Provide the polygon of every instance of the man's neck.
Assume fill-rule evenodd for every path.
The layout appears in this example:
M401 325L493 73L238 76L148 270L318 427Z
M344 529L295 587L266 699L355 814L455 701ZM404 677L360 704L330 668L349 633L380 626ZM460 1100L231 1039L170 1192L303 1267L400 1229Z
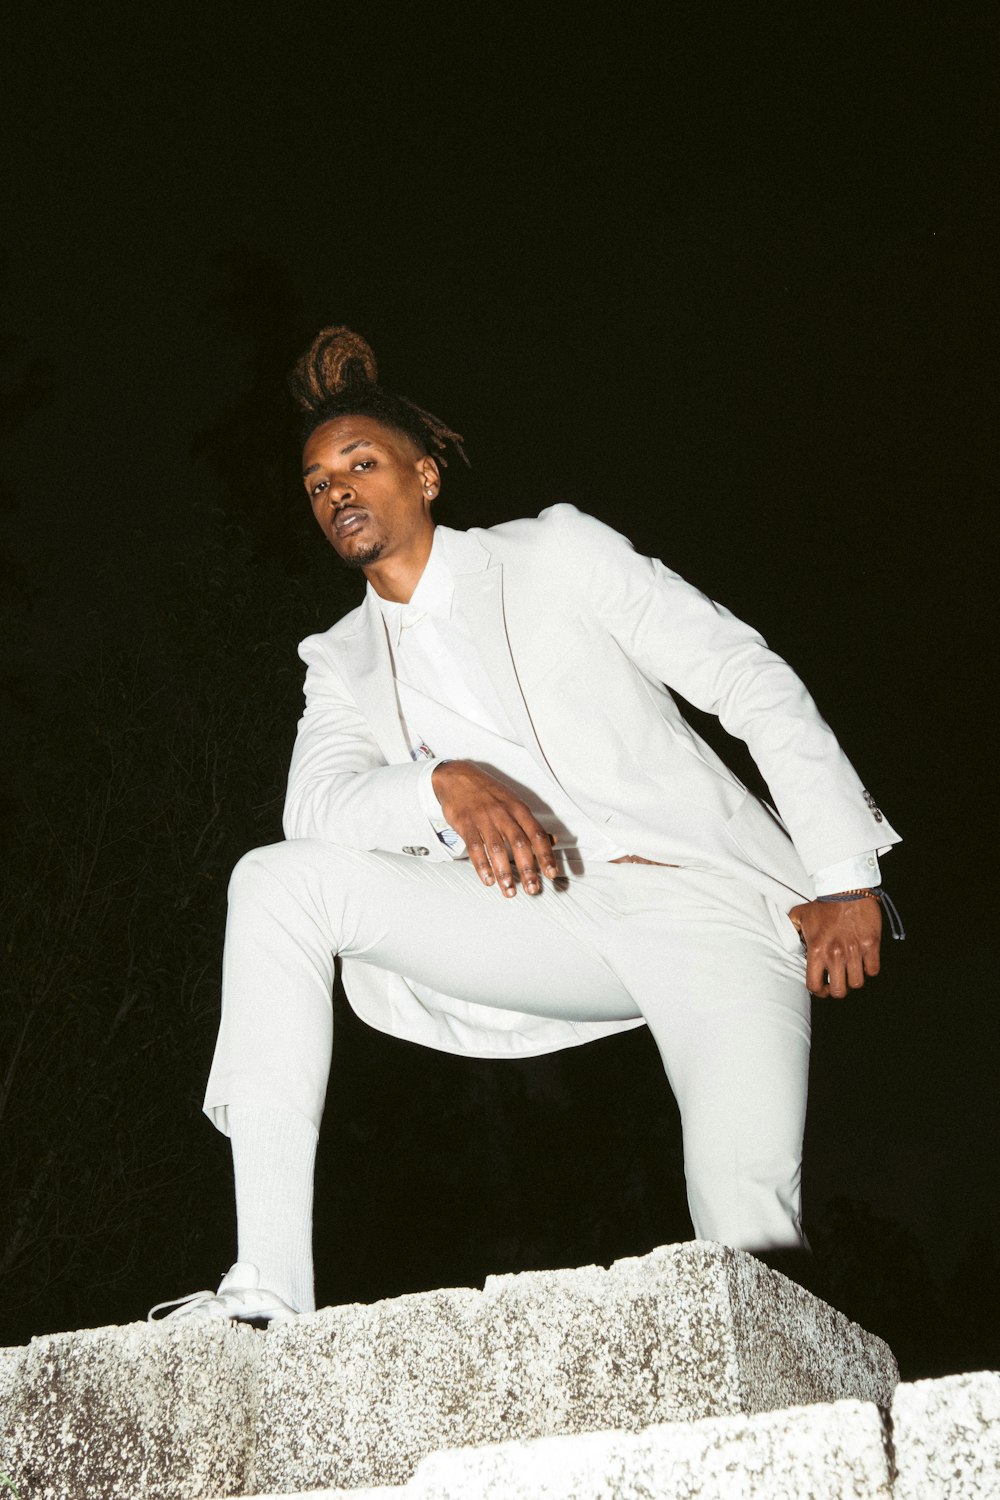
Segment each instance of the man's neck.
M426 567L433 543L434 531L433 527L421 536L416 544L405 552L395 552L387 558L378 560L363 570L368 581L379 596L389 602L404 603L409 602Z

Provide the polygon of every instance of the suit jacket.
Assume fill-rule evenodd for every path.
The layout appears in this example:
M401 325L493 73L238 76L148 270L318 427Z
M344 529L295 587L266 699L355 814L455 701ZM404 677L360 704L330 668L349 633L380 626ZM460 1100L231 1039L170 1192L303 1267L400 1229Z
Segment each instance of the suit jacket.
M755 631L654 559L643 557L617 532L566 503L528 519L451 535L456 597L497 692L526 747L580 808L622 847L655 861L717 869L749 881L770 900L779 934L793 949L799 940L784 912L815 894L809 873L876 846L882 853L899 838L871 799L800 680ZM443 861L452 857L430 829L416 792L423 766L413 762L399 716L387 636L380 610L370 597L329 630L302 641L306 703L291 762L284 820L286 838L317 838L360 849L380 849ZM450 997L417 998L400 975L345 959L342 979L354 1010L378 1029L449 1051L485 1056L530 1055L603 1036L642 1022L574 1023L493 1010ZM747 742L781 816L749 792L681 716L670 689L718 717L727 730Z

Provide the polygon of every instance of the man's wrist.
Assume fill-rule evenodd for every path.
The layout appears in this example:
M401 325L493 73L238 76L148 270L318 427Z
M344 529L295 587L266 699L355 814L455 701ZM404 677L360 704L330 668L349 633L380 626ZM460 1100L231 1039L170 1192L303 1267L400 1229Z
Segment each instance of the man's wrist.
M448 761L428 761L424 767L424 775L420 778L419 789L421 808L427 817L438 826L446 826L446 823L435 783L435 775L442 766L452 763Z
M868 850L817 870L813 873L813 885L817 897L862 888L871 888L880 884L881 874L876 850Z
M422 810L427 818L436 837L446 846L454 858L462 857L465 851L464 841L448 822L445 816L434 785L434 775L442 766L453 763L449 760L426 762L425 773L420 781L418 790Z
M906 935L905 929L894 902L881 885L874 887L865 887L841 892L822 895L815 898L816 903L846 904L868 900L875 900L886 914L891 935L894 940L904 940Z
M433 761L429 781L431 786L434 790L435 798L437 795L435 784L435 778L439 770L446 766L453 764L453 760L449 758Z
M873 899L878 900L882 894L881 887L863 887L834 893L826 893L815 898L816 902L827 903L844 903L867 899Z

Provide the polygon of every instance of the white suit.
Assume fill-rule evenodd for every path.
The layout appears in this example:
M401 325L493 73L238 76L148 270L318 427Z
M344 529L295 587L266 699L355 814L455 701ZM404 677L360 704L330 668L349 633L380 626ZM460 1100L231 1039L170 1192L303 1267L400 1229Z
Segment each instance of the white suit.
M686 1167L696 1234L750 1247L799 1242L798 1181L808 1050L808 1007L799 939L785 913L814 894L810 872L897 840L794 672L747 626L606 526L564 504L531 519L447 536L457 606L517 739L591 824L607 830L616 845L665 867L604 865L570 886L570 899L518 896L512 903L481 887L468 863L459 869L429 823L419 792L428 767L414 762L401 716L385 624L372 597L324 634L303 641L307 696L290 770L284 827L288 842L247 856L233 876L221 1034L205 1108L223 1130L227 1104L256 1100L319 1118L329 1059L329 990L334 952L341 952L344 986L354 1009L377 1029L446 1050L481 1056L528 1056L649 1022L684 1118ZM680 716L670 686L747 742L782 818L749 793ZM516 940L505 942L501 907L517 908ZM550 949L553 962L544 974L536 966ZM473 988L492 965L492 983Z
M748 881L785 910L814 895L809 873L866 849L891 846L899 838L873 804L800 680L755 631L598 521L563 503L532 519L451 535L464 554L467 571L455 576L457 597L495 688L527 748L589 816L613 829L618 843L651 860L719 869ZM286 838L320 838L358 849L425 850L424 858L448 860L448 852L430 832L415 789L423 768L414 764L400 721L382 615L370 598L325 633L307 638L299 649L307 664L306 705L292 758L284 822ZM512 1037L508 1017L442 1000L448 1026L394 974L345 959L342 980L355 1011L376 1028L446 1050L486 1056L547 1051L630 1025L536 1020ZM670 686L746 741L784 822L747 791L679 714ZM793 949L799 941L789 922L787 940Z

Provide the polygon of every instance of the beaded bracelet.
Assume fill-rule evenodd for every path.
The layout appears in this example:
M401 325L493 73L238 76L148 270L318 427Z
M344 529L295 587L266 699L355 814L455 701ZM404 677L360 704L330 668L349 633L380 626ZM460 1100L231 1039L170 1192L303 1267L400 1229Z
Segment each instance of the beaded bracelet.
M874 899L880 902L888 917L891 936L895 940L905 940L905 930L894 903L882 886L860 888L832 894L818 896L816 900L820 902L848 902L860 899Z

